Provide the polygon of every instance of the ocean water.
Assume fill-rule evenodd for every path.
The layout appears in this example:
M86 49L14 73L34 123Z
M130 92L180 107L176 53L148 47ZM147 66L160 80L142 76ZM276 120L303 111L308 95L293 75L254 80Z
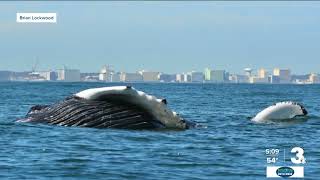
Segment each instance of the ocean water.
M295 146L304 148L307 163L304 166L306 179L317 179L320 174L320 85L262 85L226 84L130 84L135 88L156 96L166 98L170 107L181 114L184 118L199 123L203 127L181 131L137 131L110 129L100 129L51 126L42 124L16 123L15 120L24 116L32 105L53 103L79 91L89 88L116 85L103 83L23 83L9 82L0 84L0 179L95 179L182 179L263 179L266 175L266 148L278 148L280 152L276 165L286 166L293 165L289 159L295 155L289 152ZM273 103L288 100L297 101L303 103L309 113L308 120L268 124L258 124L251 122L249 118Z

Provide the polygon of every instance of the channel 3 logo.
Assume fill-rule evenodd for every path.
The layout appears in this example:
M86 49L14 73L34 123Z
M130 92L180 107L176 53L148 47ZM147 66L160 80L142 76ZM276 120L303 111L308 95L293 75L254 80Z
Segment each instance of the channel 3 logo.
M302 165L306 163L306 159L304 156L304 150L299 147L295 147L291 149L291 153L295 154L294 155L291 159L291 163L293 163L293 166L267 166L266 172L266 176L269 178L283 177L283 178L287 177L292 178L303 178L304 176L304 168ZM280 153L279 149L266 149L267 161L268 164L274 164L278 162ZM285 163L285 150L284 153L284 162L282 163Z
M294 147L293 149L292 147L291 153L295 153L296 156L291 158L291 162L295 164L305 164L306 162L306 160L304 156L304 150L302 148L298 147Z

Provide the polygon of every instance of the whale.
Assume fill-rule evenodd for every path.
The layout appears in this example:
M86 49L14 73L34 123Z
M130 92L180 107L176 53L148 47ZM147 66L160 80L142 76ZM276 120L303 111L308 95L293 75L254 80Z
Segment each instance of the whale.
M257 122L265 122L271 120L271 121L284 120L288 120L293 119L297 117L302 117L307 116L308 112L307 111L302 104L295 102L290 101L286 101L284 102L279 102L272 105L266 108L260 112L255 116L252 119L252 121Z
M168 107L168 103L166 99L161 99L151 95L149 95L130 86L112 86L110 87L92 88L81 91L58 102L50 105L36 105L32 106L24 118L17 121L20 122L43 123L52 125L100 128L140 129L173 129L184 130L194 126L195 122L188 121L183 118L177 113L173 111Z

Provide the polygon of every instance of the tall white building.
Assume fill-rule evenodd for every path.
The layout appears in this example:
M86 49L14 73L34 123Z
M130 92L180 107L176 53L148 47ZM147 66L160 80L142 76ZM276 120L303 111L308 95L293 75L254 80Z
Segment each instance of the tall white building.
M191 74L187 73L183 73L181 74L176 74L176 82L182 82L180 83L187 82L191 82Z
M183 73L183 82L191 82L191 74L187 73Z
M51 71L42 71L44 72L39 72L39 75L45 79L47 81L55 81L57 78L57 76L55 72Z
M56 79L60 81L73 82L79 82L80 80L80 70L76 69L69 69L65 68L63 69L57 70L58 78Z
M183 74L176 74L176 82L183 82Z
M120 75L120 80L124 82L142 82L143 80L143 76L139 73L126 73L122 72Z
M105 81L110 82L111 80L111 76L112 72L109 66L105 65L107 66L103 66L103 67L100 71L99 76L99 80L101 81Z
M211 69L207 68L205 68L204 73L204 80L207 81L211 81Z
M309 78L309 82L313 84L318 83L319 83L319 78L318 74L313 73L311 74L310 74Z

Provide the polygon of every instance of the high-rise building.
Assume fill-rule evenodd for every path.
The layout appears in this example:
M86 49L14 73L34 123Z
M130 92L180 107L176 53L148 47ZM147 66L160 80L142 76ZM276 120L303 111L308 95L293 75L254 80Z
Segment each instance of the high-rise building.
M69 69L65 68L63 69L57 70L58 78L56 79L60 81L73 82L79 82L80 80L80 70L76 69Z
M141 73L143 77L143 81L148 82L154 82L159 81L159 74L161 73L157 72L145 71L141 71Z
M318 74L314 73L310 74L309 78L309 82L315 84L315 83L319 83L319 78Z
M176 82L183 82L183 75L181 74L176 74Z
M105 65L100 71L99 76L99 80L102 81L110 82L111 81L111 77L112 71L110 68L110 66Z
M112 72L111 75L110 82L120 82L121 80L121 73L119 72L115 72L117 73Z
M269 82L268 77L267 71L264 69L262 68L258 70L258 75L256 76L248 76L249 80L249 83L267 83Z
M230 77L227 77L227 74L225 70L212 70L211 72L211 76L210 78L212 82L218 83L222 83L228 80L229 79L226 79Z
M12 72L8 71L0 71L0 81L10 81L11 80L11 76Z
M232 83L247 83L249 82L248 78L249 77L245 75L241 75L231 74L233 75L229 75L229 82Z
M191 82L191 74L187 73L183 73L181 74L176 74L176 82L183 82L181 83L186 82Z
M183 82L191 82L191 74L187 73L183 73Z
M120 80L126 82L142 82L143 80L143 76L139 73L125 73L123 71L120 75Z
M279 84L280 82L280 76L270 75L268 78L269 83L275 84Z
M53 81L57 80L57 73L53 71L42 71L44 72L39 72L40 77L42 77L45 79L43 80L49 81Z
M201 72L197 72L193 71L192 73L191 71L191 82L203 82L204 80L204 74Z
M244 71L245 71L245 75L249 77L251 77L252 69L250 68L245 68Z
M268 74L266 70L263 68L262 68L258 70L258 78L263 78L261 79L268 78Z
M283 69L275 68L273 72L274 77L275 76L278 76L280 81L280 83L290 83L291 81L291 73L289 69Z
M172 82L176 81L176 74L167 74L161 73L159 78L160 82Z
M204 80L206 81L210 81L211 79L211 69L207 68L205 68L204 73Z

